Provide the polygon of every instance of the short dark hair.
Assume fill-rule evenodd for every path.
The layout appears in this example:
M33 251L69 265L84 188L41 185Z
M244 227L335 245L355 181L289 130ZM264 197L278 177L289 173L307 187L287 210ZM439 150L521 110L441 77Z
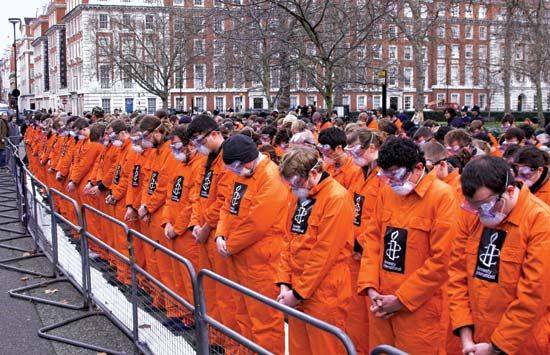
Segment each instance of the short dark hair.
M140 121L139 126L139 130L143 132L145 131L150 132L152 132L161 125L161 122L159 118L155 116L151 115L147 115Z
M504 134L504 138L507 140L514 138L518 139L519 142L522 142L525 138L525 132L520 128L514 127L510 127Z
M329 145L334 151L338 146L345 147L346 143L346 135L344 131L339 128L335 127L330 127L320 132L318 139L319 143L325 145Z
M73 126L78 131L83 129L89 127L89 123L87 119L85 118L78 118L75 122Z
M379 130L388 134L389 135L395 135L397 132L397 127L394 123L389 121L390 120L382 119L378 121Z
M186 133L187 129L186 129L185 125L178 125L172 130L171 135L172 137L176 136L177 137L181 140L184 145L187 145L189 142L189 140Z
M450 126L440 126L434 135L435 140L442 144L445 144L445 136L446 136L448 132L452 131L454 128Z
M112 128L113 132L116 134L120 133L122 131L128 131L129 130L127 125L124 120L120 119L116 119L112 121L111 121L108 127Z
M382 169L388 169L394 166L403 167L407 168L409 170L413 170L418 162L425 164L424 154L420 150L418 146L409 138L391 137L380 147L377 163Z
M535 129L532 126L523 124L525 125L520 126L520 129L524 132L525 136L526 139L530 139L534 137L535 133Z
M503 118L501 122L501 124L507 123L514 124L515 120L514 116L513 116L510 114L506 114Z
M160 119L166 118L168 115L168 113L166 111L162 110L158 110L154 113L156 114L154 115Z
M103 136L105 132L107 125L102 122L98 122L100 123L95 123L90 126L90 141L95 142L99 141Z
M534 169L536 169L542 166L546 166L550 164L550 155L546 152L545 152L534 146L524 146L519 149L515 155L514 160L514 164L524 165Z
M208 133L207 132L218 128L218 125L214 119L209 116L205 114L200 114L193 119L189 124L187 128L187 137L191 138L198 134Z
M511 172L511 167L506 161L501 158L492 156L483 156L472 160L465 166L461 176L461 183L464 196L471 198L475 195L476 191L481 187L485 187L498 194L503 194L506 190L507 186L515 184L515 180Z

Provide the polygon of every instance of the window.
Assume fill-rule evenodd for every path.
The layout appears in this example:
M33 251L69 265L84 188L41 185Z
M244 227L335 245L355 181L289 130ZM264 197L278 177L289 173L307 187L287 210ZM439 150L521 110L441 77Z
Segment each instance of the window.
M184 0L174 0L173 4L179 6L185 5L184 4Z
M444 1L440 1L438 4L438 17L440 18L444 18L446 15L446 5Z
M523 49L521 45L516 45L515 50L515 59L518 60L522 60L523 58Z
M185 109L185 97L177 97L175 101L175 103L177 110L182 111L186 110Z
M471 59L473 56L473 45L469 44L467 45L465 45L465 58L467 59Z
M215 65L214 68L214 87L218 89L226 87L225 86L225 68L221 65Z
M271 89L278 88L280 87L280 70L278 69L272 69L270 73L270 85Z
M203 39L195 39L194 42L193 54L196 56L204 56L205 54L205 40Z
M438 93L436 96L437 105L441 106L445 104L446 100L446 95L443 93Z
M154 26L154 19L153 15L146 15L145 18L145 29L148 30L153 30Z
M245 83L244 74L242 70L237 68L234 69L233 82L233 87L236 88L243 88Z
M215 19L213 25L213 27L214 33L219 34L223 33L224 31L224 23L223 19Z
M484 5L480 5L478 9L478 19L485 19L486 17L487 9Z
M342 105L349 105L350 103L350 97L349 95L345 95L343 96L342 97Z
M316 106L316 96L307 96L307 105L311 105Z
M455 59L459 59L460 57L460 46L458 45L452 45L451 50L451 58Z
M225 97L221 96L217 96L216 98L215 96L215 109L221 112L225 111Z
M487 38L487 28L484 26L480 26L479 29L479 39L482 40L486 40Z
M465 18L471 19L472 17L473 19L473 11L472 4L466 4L465 7Z
M412 87L413 75L413 69L411 68L404 68L403 77L404 75L404 87L407 88L408 88Z
M100 75L100 87L105 89L106 88L110 88L111 86L111 70L110 66L106 65L102 65L99 67Z
M445 34L446 30L445 24L439 24L437 31L437 34L439 38L445 38Z
M234 96L234 108L235 112L242 112L243 110L243 97L241 96Z
M466 65L464 69L465 83L466 86L472 86L473 84L473 67L470 65Z
M148 98L147 101L147 112L150 114L154 114L156 110L156 98Z
M382 99L381 95L374 95L373 98L373 109L377 109L381 107L382 105Z
M460 84L459 70L459 66L457 65L451 65L451 84L456 86ZM452 101L455 102L457 101Z
M362 95L358 96L357 97L357 110L360 111L365 109L366 107L366 96Z
M412 48L411 46L407 46L405 47L404 48L403 59L406 60L412 60Z
M175 87L178 88L183 88L184 86L184 70L177 70L175 74Z
M178 18L174 20L174 31L177 32L179 33L177 34L181 34L181 32L184 32L184 22L183 20Z
M486 60L487 58L487 46L483 45L480 45L478 48L479 53L478 56L480 60Z
M460 36L460 26L458 25L452 25L451 28L451 37L454 39L458 39Z
M200 34L204 33L205 29L205 21L204 17L200 16L195 16L197 17L193 17L193 28L195 33Z
M194 87L197 89L204 89L205 87L205 79L206 75L205 70L205 66L201 64L197 65L195 65L194 70Z
M290 98L290 102L289 107L292 109L294 109L299 105L298 96L294 95L291 95Z
M464 106L467 106L469 108L473 107L473 95L471 94L465 94L464 99Z
M445 58L446 56L446 46L444 45L438 45L437 50L437 57L440 58Z
M373 58L378 60L382 59L382 46L378 45L373 47Z
M213 56L223 56L224 54L224 44L223 40L219 39L215 39L213 42Z
M122 19L123 28L129 29L127 28L131 27L131 16L128 14L123 14Z
M460 104L459 99L460 101L460 95L458 93L455 93L451 94L451 102L453 102L459 104Z
M479 94L479 106L481 110L486 110L486 94Z
M412 105L412 96L404 96L404 110L412 110L413 106Z
M389 46L389 60L396 60L397 58L397 46Z
M102 29L107 29L108 27L108 15L106 14L99 14L99 28Z
M413 16L412 10L411 9L409 5L410 4L405 4L404 7L404 16L407 18L412 18Z
M393 25L390 25L389 28L389 39L396 39L398 35L398 31L397 26Z
M444 64L438 64L437 67L437 83L440 84L445 84L446 82L446 65Z
M123 86L126 89L132 88L133 86L133 81L131 77L131 73L132 69L131 65L126 65L123 70L122 72Z
M473 37L472 30L472 26L470 25L466 25L464 28L464 33L465 39L472 39Z
M362 45L357 48L357 59L360 61L364 60L366 56L367 51L366 46Z
M479 72L478 84L483 86L484 85L486 84L487 74L487 68L483 67L478 68Z
M111 99L107 98L103 98L102 101L102 107L105 113L110 113L111 111Z
M458 4L453 4L451 7L451 17L459 17L460 15L460 8Z
M397 69L395 66L391 66L387 72L388 77L388 86L390 87L394 87L398 85L397 73Z
M199 7L203 7L204 5L204 1L202 0L193 0L193 5Z

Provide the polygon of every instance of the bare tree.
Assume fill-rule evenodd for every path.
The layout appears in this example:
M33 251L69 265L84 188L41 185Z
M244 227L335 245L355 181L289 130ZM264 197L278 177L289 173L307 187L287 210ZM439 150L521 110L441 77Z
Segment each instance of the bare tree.
M105 72L109 71L112 77L122 81L128 89L134 82L148 92L161 98L164 109L168 108L170 96L170 90L177 84L175 79L176 75L185 75L186 69L197 55L202 55L205 48L203 41L202 49L197 47L191 38L197 38L204 29L204 23L199 23L196 19L201 19L192 11L169 7L158 7L153 13L139 14L130 10L125 10L116 16L111 16L107 27L100 18L92 19L91 27L93 36L96 41L96 51L91 51L92 63L97 63L98 70L92 73L98 76L102 86L111 85L115 80L105 83ZM181 76L180 83L187 78Z
M352 75L346 74L357 66L349 66L356 61L356 54L359 47L363 46L376 37L376 31L380 29L378 25L387 13L388 1L381 0L375 1L311 0L256 0L251 6L277 7L298 23L298 29L296 35L286 41L286 45L297 69L308 86L314 88L322 95L328 110L332 110L335 103L340 104L342 88L346 87L353 81ZM365 59L371 58L370 52Z

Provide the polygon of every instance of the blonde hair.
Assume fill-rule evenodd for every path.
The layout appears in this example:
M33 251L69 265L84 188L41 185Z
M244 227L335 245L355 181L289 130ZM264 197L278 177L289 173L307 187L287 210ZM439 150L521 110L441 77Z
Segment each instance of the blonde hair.
M307 147L295 147L297 148L290 149L282 158L279 170L281 175L285 178L289 178L296 176L307 177L309 173L312 169L316 169L319 173L323 171L322 162L319 158L318 150Z

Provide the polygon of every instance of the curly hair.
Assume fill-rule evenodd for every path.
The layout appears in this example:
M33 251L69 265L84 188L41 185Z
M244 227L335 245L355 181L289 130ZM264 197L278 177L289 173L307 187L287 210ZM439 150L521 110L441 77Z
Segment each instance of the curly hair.
M377 164L383 169L388 169L395 166L400 167L404 167L409 170L413 170L418 162L425 164L424 154L414 142L410 138L390 137L386 141L380 148Z

